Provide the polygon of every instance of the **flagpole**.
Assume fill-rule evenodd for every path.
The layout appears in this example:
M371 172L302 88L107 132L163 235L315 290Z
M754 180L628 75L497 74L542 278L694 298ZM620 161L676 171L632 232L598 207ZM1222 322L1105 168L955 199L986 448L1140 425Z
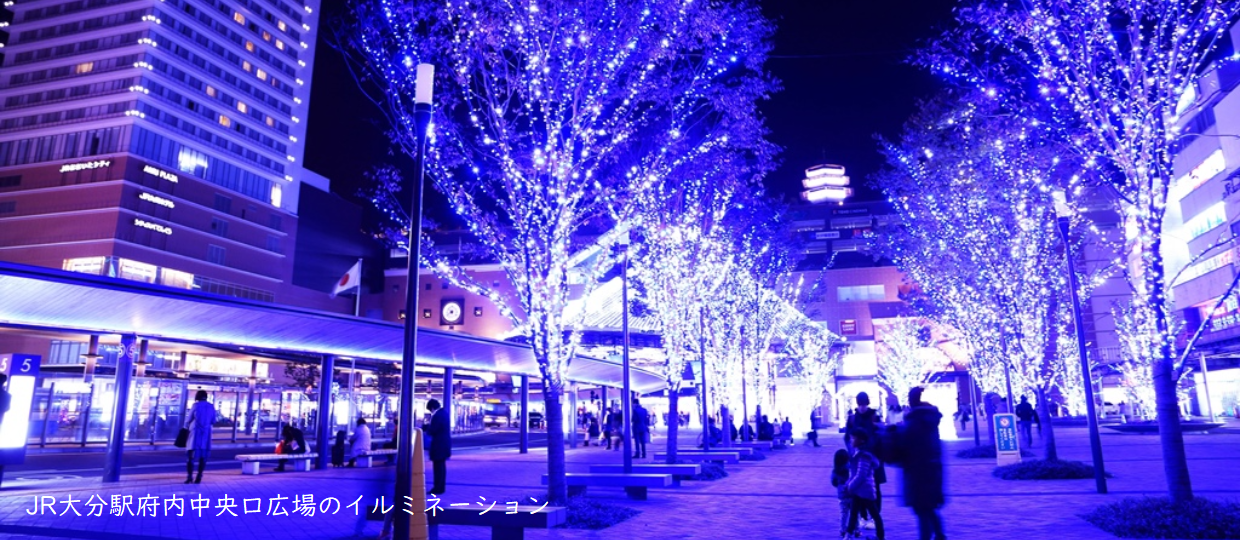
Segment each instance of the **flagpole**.
M359 276L355 298L355 308L354 317L360 317L360 302L362 291L362 265L363 259L359 258L357 265L358 265L358 276Z

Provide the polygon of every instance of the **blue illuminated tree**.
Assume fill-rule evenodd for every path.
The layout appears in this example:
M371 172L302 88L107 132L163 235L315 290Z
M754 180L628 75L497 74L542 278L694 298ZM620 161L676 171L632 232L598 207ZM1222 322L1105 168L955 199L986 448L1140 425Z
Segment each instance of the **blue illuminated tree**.
M1177 351L1169 292L1172 269L1165 258L1169 209L1178 206L1179 194L1194 187L1174 182L1173 160L1180 135L1180 102L1195 84L1240 12L1240 3L1232 0L987 0L970 2L956 11L958 24L933 45L924 62L934 70L1002 100L1019 99L1056 111L1056 126L1065 129L1065 137L1118 198L1116 208L1124 223L1126 277L1133 294L1130 308L1136 333L1121 334L1121 339L1139 341L1141 361L1151 364L1168 489L1173 500L1184 501L1193 497L1184 447L1176 391L1176 373L1188 349Z
M426 265L455 284L487 298L516 325L532 348L541 372L549 436L548 464L550 499L561 504L566 498L561 396L570 359L576 354L579 335L564 314L572 283L590 290L610 263L614 233L595 241L581 241L588 228L620 232L631 226L634 210L631 199L690 168L707 164L720 155L754 153L763 133L754 105L775 87L762 71L772 29L751 2L666 2L654 0L534 0L520 3L490 2L365 0L357 4L339 34L364 86L389 117L393 140L407 153L414 156L414 64L436 64L436 104L427 161L427 173L489 257L501 266L511 289L476 280L424 238ZM377 196L377 204L395 220L402 221L402 211Z

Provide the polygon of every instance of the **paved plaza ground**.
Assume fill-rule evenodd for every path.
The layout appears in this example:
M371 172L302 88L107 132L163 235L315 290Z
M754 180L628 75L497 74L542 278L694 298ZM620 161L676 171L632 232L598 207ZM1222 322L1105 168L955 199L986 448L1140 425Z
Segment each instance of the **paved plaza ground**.
M7 480L0 494L0 538L23 539L63 538L208 539L290 538L299 540L351 538L356 520L353 509L343 507L391 482L394 466L241 476L239 468L208 471L203 484L186 486L183 473L128 474L120 484L102 484L95 478ZM648 501L629 501L619 488L591 488L588 496L641 510L635 518L601 531L573 530L527 531L527 538L585 539L618 538L658 539L695 538L833 538L838 531L838 502L829 481L831 455L843 441L830 430L820 430L823 448L797 446L767 453L767 460L727 466L729 477L715 482L685 482L680 488L652 489ZM972 446L972 440L947 442L947 484L949 501L943 512L949 538L1053 538L1057 540L1114 538L1081 520L1078 515L1100 504L1130 496L1163 495L1164 483L1157 435L1128 435L1108 432L1102 435L1107 467L1113 474L1109 495L1096 495L1093 480L1047 481L1002 481L991 476L994 460L959 460L954 451ZM448 490L439 505L498 501L493 511L501 512L505 502L540 491L540 476L545 470L545 450L524 455L503 449L459 453L449 463ZM1186 435L1194 489L1199 496L1240 502L1240 429L1227 429L1220 433ZM897 503L900 469L888 468L892 483L884 486L884 514L890 539L915 538L915 524L911 512ZM89 516L85 502L96 495L109 504L113 496L131 496L136 511L140 497L153 496L160 498L160 517L112 516L105 506L100 517ZM1061 458L1088 461L1090 453L1084 428L1057 429ZM568 470L586 472L590 464L620 462L620 453L593 447L568 450ZM339 498L342 508L334 515L294 515L293 499L310 494L317 504L327 497ZM56 512L64 511L66 498L78 499L81 516L28 515L37 496L54 496ZM489 539L488 528L444 526L439 537L445 540ZM183 498L186 517L162 516L166 499ZM235 499L239 516L216 517L220 498ZM243 514L242 499L262 499L262 513ZM189 503L200 494L212 507L197 518ZM271 499L280 497L290 515L269 516ZM368 538L377 537L378 523L368 524Z

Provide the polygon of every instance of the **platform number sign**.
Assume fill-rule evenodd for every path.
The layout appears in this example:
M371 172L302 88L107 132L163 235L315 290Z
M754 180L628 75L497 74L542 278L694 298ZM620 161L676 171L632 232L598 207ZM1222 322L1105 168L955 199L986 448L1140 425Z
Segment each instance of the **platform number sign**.
M0 355L0 371L9 377L4 389L8 392L9 409L0 415L0 464L16 464L24 461L25 449L28 438L29 424L36 382L39 371L41 357L36 355L14 354Z

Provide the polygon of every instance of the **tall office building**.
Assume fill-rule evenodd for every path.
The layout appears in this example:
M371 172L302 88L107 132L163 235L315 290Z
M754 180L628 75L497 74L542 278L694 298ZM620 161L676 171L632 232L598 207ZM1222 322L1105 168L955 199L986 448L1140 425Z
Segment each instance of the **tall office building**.
M306 173L302 167L319 0L17 0L4 3L13 14L0 66L0 260L92 273L252 299L276 301L290 289L299 187Z

